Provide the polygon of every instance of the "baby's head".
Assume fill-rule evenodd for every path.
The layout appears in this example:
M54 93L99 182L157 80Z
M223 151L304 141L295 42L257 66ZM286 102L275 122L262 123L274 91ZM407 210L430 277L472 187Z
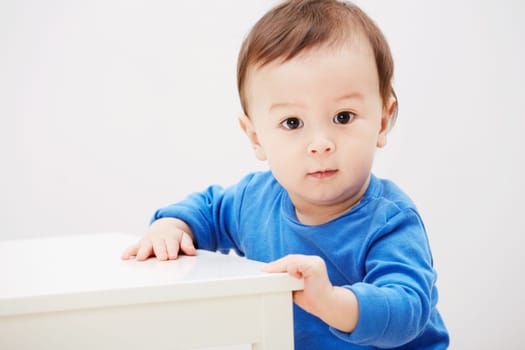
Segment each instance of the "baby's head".
M390 119L390 127L394 125L397 115L397 98L392 85L394 66L392 55L388 44L382 32L368 15L355 5L349 2L342 2L334 0L292 0L285 2L269 11L256 23L243 43L238 57L237 76L237 83L243 112L249 117L246 87L247 74L251 67L259 68L275 61L285 62L308 50L326 46L336 46L352 40L353 36L360 35L364 36L371 46L375 60L379 85L379 93L386 109L391 98L395 100L394 110Z
M295 207L298 218L304 223L319 224L349 209L359 201L367 188L376 149L385 146L387 134L396 116L397 104L392 86L393 62L387 42L380 31L370 18L354 5L333 0L293 0L286 2L270 11L258 21L242 45L238 66L238 86L244 114L239 119L240 124L250 141L257 158L267 162L275 178L286 190Z

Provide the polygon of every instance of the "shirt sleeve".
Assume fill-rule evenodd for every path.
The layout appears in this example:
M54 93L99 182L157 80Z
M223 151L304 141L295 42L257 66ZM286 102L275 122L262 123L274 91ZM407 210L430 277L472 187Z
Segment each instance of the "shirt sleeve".
M191 194L185 200L160 209L156 211L151 221L167 217L177 218L187 223L191 229L195 239L197 248L206 250L227 252L233 248L240 256L245 254L239 249L238 238L238 217L241 211L240 208L245 190L253 175L249 175L236 185L225 189L219 186L215 185L208 187L205 191Z
M361 282L345 287L352 291L357 297L359 305L359 321L353 333L343 333L334 328L330 329L333 334L342 339L355 344L371 345L383 348L390 348L402 345L410 341L420 334L427 325L437 298L437 292L434 287L436 274L432 266L432 259L424 226L418 214L412 210L405 210L396 215L381 228L375 238L370 244L367 254L365 279Z

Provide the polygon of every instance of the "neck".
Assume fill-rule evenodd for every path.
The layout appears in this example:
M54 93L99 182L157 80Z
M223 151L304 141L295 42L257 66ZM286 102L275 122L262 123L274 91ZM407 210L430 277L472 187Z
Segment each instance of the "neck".
M361 200L368 187L370 180L370 176L362 187L359 192L348 198L334 203L322 204L324 203L315 203L303 202L298 199L292 201L294 204L297 218L302 224L314 226L326 223L340 216L354 208Z

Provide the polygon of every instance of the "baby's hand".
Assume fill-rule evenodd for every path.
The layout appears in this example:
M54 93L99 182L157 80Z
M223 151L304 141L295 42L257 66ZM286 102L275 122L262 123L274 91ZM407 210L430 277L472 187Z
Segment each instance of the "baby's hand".
M304 290L294 292L293 297L295 303L305 310L313 314L318 315L321 308L323 308L325 301L332 295L333 287L329 280L325 263L319 256L293 255L289 255L268 264L263 267L263 272L286 272L295 277L304 279Z
M123 260L127 260L134 256L139 261L143 261L152 256L156 256L158 260L164 261L176 259L180 251L187 255L196 255L196 250L193 241L191 231L187 224L178 219L172 218L162 218L152 223L144 237L137 243L125 250L121 257Z
M345 288L332 285L329 279L326 265L323 259L317 256L293 255L289 255L285 257L270 263L263 267L263 271L268 272L286 272L295 277L304 279L304 291L293 291L293 299L295 303L306 311L320 318L328 324L344 332L352 332L356 327L359 316L358 302L356 297L353 292Z

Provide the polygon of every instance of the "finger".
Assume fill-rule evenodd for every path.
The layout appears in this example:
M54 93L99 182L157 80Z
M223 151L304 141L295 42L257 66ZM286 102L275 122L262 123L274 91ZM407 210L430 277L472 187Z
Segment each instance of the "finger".
M295 277L300 278L302 277L302 272L300 269L301 257L299 256L290 255L283 258L277 260L268 264L263 267L263 271L272 273L285 272Z
M179 243L176 238L170 237L165 238L165 243L167 251L167 255L169 260L173 260L177 259L179 252Z
M152 254L152 246L151 241L147 240L143 240L137 245L139 246L138 251L136 255L136 260L141 261L143 261L149 258Z
M195 247L191 238L188 234L184 233L183 234L181 240L180 246L182 251L187 255L192 255L190 256L196 255L196 251Z
M158 260L164 261L168 259L168 253L166 247L166 242L164 238L160 239L157 239L153 241L152 242L153 251Z
M317 275L323 271L324 267L324 262L321 258L317 256L295 255L289 255L270 263L263 268L263 271L268 272L286 272L291 275L298 278L307 278L311 276Z
M125 260L129 260L132 256L136 256L139 248L139 244L137 243L132 246L128 247L123 253L121 256L121 259Z
M276 260L268 263L262 267L262 271L272 273L282 272L286 272L286 268L287 264L284 257L280 259Z

